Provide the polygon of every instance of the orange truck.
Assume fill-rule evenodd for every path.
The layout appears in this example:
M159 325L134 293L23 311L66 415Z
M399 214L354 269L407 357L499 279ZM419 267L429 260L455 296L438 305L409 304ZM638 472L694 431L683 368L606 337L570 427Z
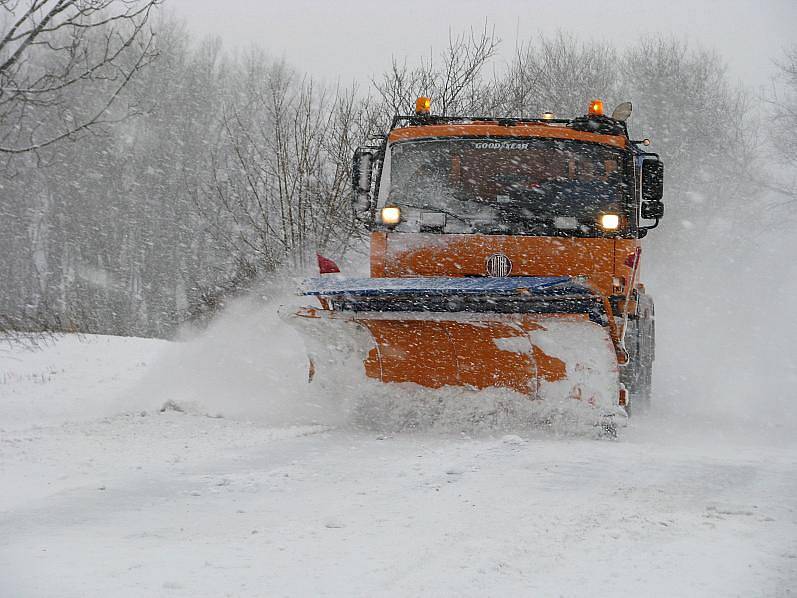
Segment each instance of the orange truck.
M591 102L586 115L562 120L547 112L539 118L451 117L432 115L429 98L419 98L414 116L396 116L389 132L373 145L356 149L353 166L354 208L370 229L370 278L325 275L304 281L300 293L316 303L289 314L293 325L304 332L310 360L310 378L349 359L366 377L389 384L412 384L433 389L459 387L466 391L501 387L562 408L577 405L607 421L649 404L654 353L654 305L639 278L643 239L663 215L663 165L658 155L642 150L650 141L631 141L625 124L632 111L630 101L619 105L610 116L604 115L601 100Z

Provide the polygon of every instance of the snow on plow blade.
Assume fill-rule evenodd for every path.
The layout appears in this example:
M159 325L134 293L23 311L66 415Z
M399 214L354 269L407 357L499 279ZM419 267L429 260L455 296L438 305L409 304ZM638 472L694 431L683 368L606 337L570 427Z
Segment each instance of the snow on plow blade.
M462 387L471 389L506 388L546 402L570 403L574 400L608 415L623 411L618 406L619 387L617 361L602 297L568 277L473 278L311 279L304 282L301 294L319 297L322 308L305 308L287 315L290 322L303 334L311 361L311 379L319 371L340 369L352 364L370 378L388 383L410 382L427 388Z

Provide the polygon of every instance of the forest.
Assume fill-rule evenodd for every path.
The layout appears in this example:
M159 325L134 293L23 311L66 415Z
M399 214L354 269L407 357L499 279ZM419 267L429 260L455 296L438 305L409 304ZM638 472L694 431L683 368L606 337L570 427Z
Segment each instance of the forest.
M656 281L672 281L695 297L696 305L726 315L753 276L757 284L782 275L767 266L793 251L789 240L797 193L794 173L797 138L797 46L773 57L780 75L768 89L750 89L731 80L721 56L709 48L675 37L643 38L622 48L566 33L532 36L510 49L487 27L452 33L446 44L415 65L396 55L366 88L344 81L326 85L256 47L225 49L218 38L196 38L181 21L161 14L159 1L62 2L25 14L4 0L0 61L0 330L52 330L172 338L183 322L204 322L232 297L275 279L313 271L316 251L335 259L362 251L366 229L351 209L351 158L354 148L385 133L393 115L412 113L416 96L431 96L436 114L535 117L548 110L566 118L584 113L590 99L600 98L610 107L629 99L635 108L629 126L632 138L648 138L666 163L667 222L652 239Z

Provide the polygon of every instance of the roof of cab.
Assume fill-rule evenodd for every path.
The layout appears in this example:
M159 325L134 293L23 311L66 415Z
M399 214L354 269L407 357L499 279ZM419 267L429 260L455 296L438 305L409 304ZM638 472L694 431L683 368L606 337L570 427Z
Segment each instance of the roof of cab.
M461 138L547 138L564 139L598 143L621 148L627 147L629 141L625 135L617 135L597 133L579 130L558 123L552 124L537 122L520 122L507 125L497 120L492 122L486 121L402 126L391 130L388 136L388 143L417 139L428 139L452 137Z

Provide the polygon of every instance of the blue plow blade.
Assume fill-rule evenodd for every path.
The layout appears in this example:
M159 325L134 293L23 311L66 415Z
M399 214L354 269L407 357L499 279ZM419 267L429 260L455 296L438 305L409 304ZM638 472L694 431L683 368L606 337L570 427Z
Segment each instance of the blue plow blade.
M393 297L421 296L428 297L458 295L503 295L510 296L525 294L543 297L572 296L590 296L596 294L590 288L566 276L521 276L515 277L431 277L405 278L361 278L357 279L313 278L304 280L300 287L301 294L311 296L328 296Z

